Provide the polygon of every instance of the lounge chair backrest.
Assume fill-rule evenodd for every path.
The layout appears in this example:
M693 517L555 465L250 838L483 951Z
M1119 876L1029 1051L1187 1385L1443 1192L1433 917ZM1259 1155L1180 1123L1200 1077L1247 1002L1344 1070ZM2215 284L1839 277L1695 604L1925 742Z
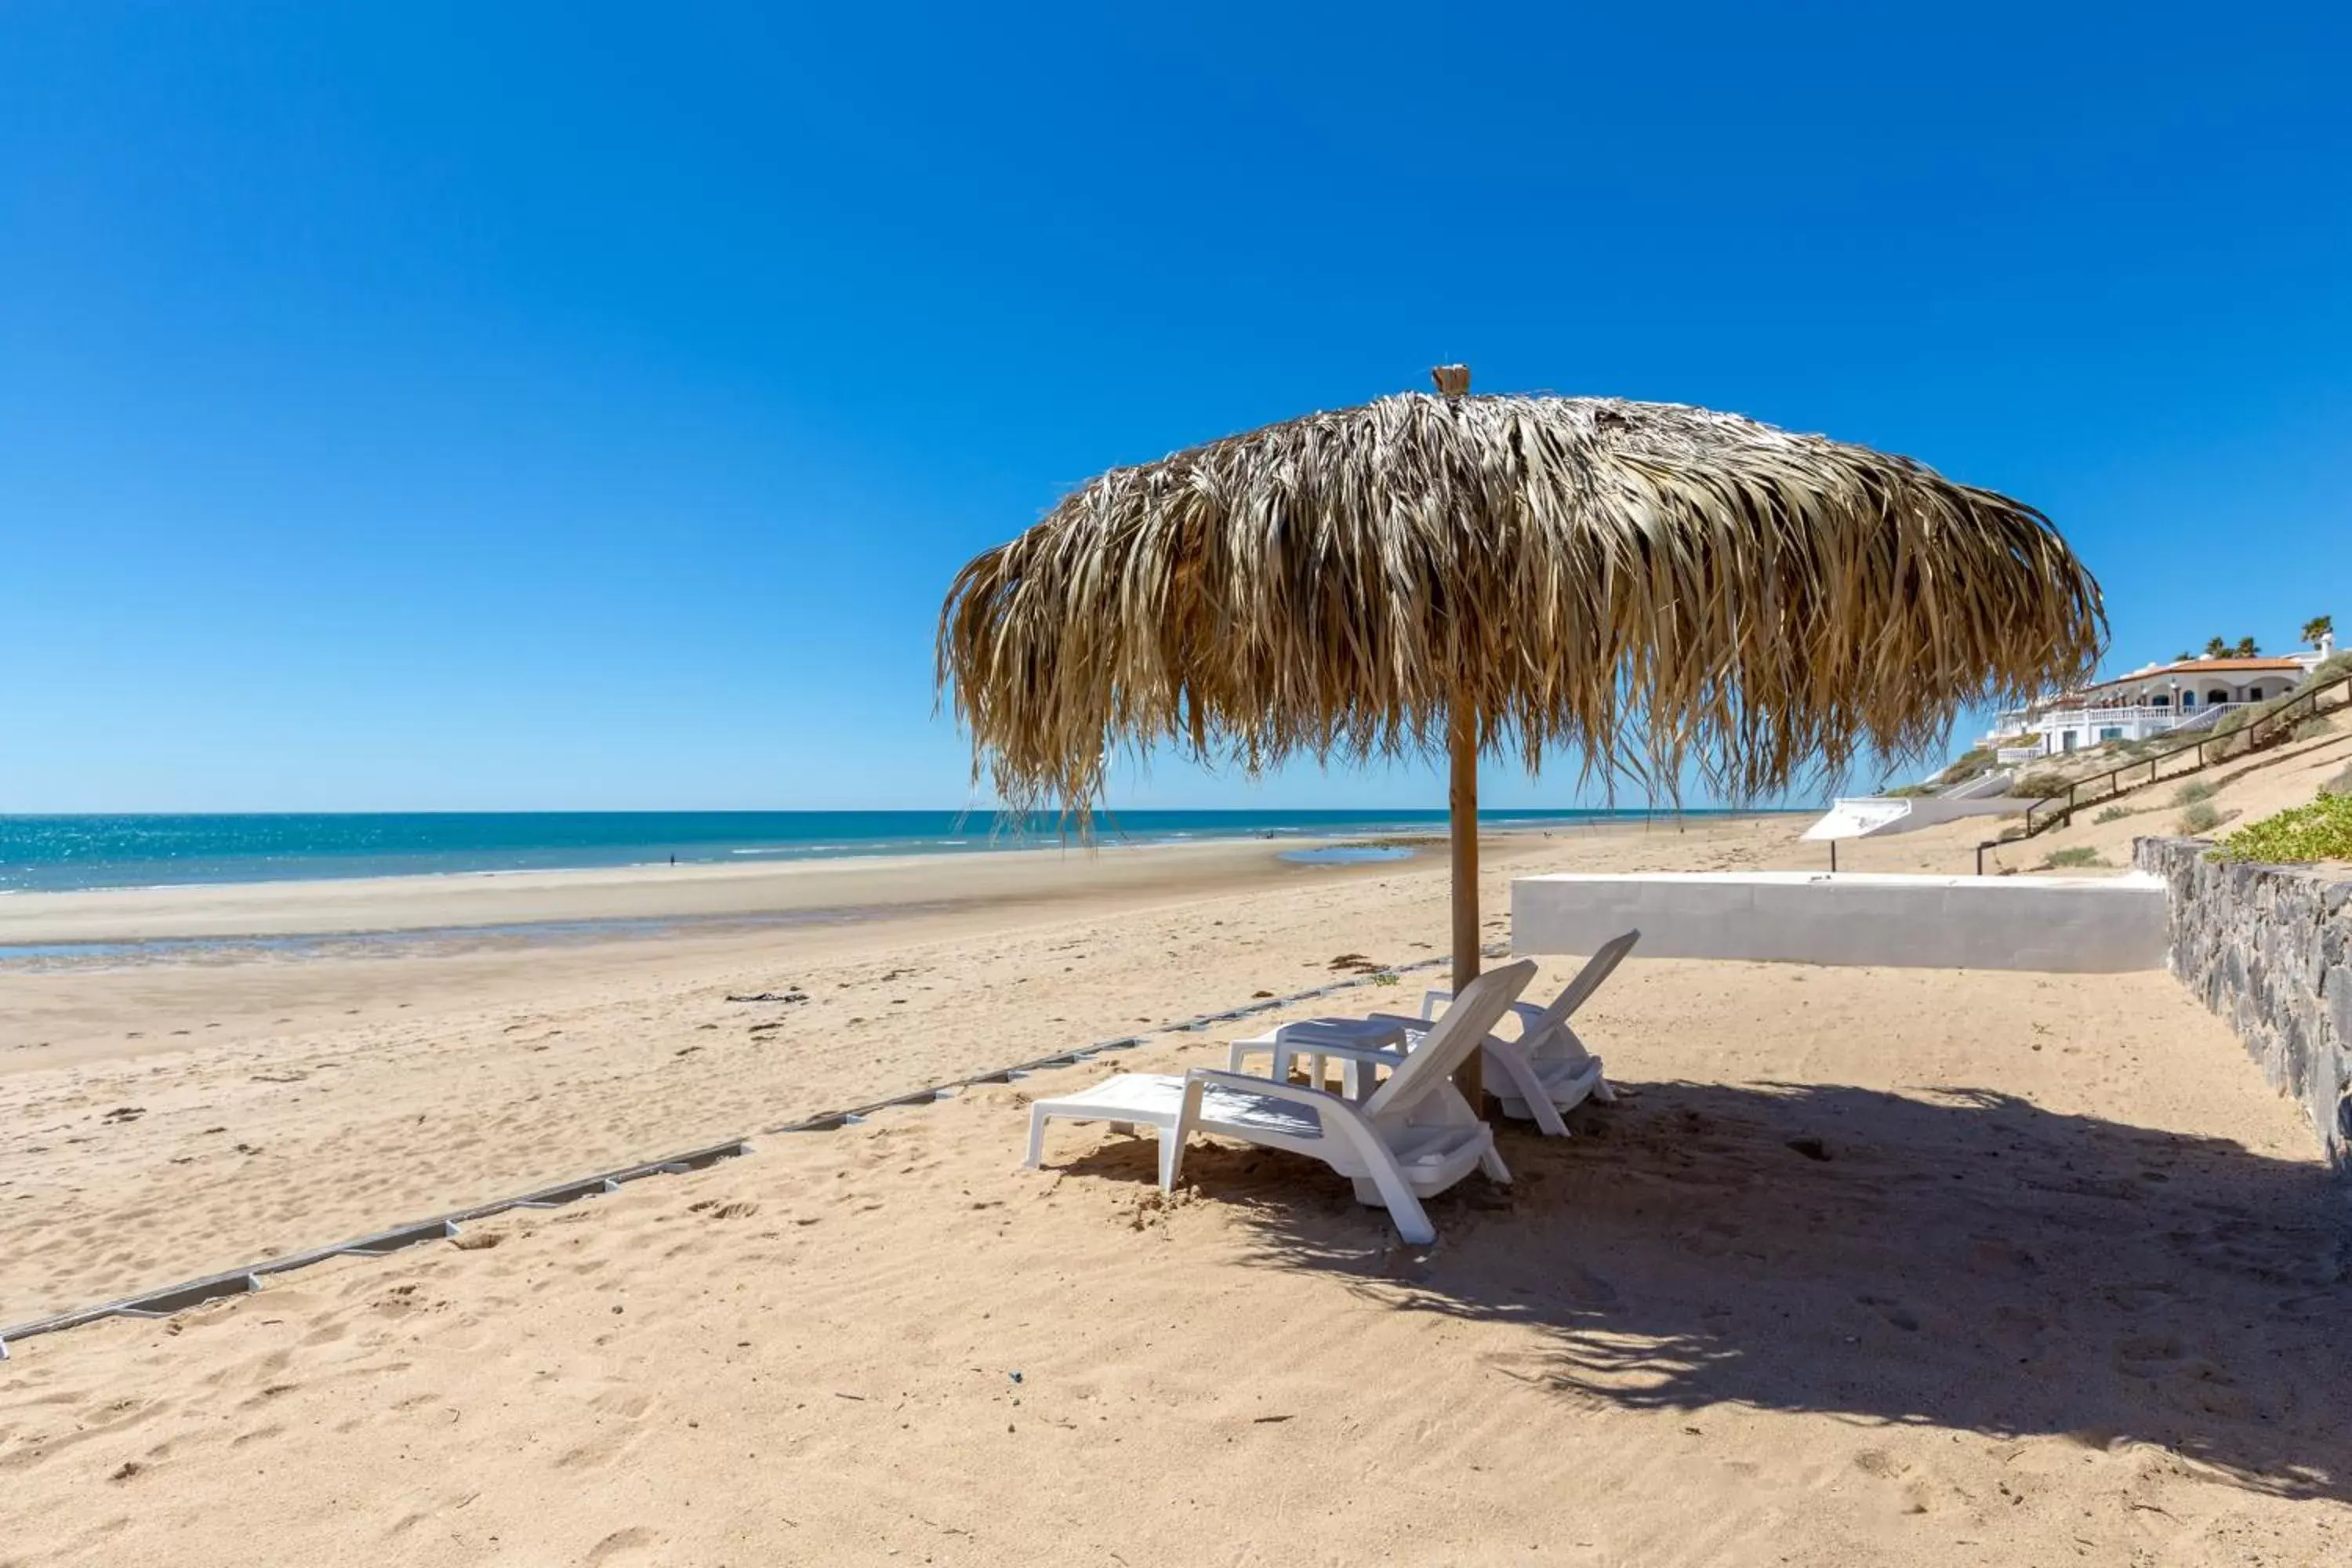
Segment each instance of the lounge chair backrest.
M1460 992L1417 1045L1364 1105L1365 1113L1374 1116L1408 1107L1445 1080L1477 1048L1534 975L1537 967L1533 960L1525 960L1480 974Z
M1640 939L1641 932L1635 928L1602 944L1551 1005L1545 1009L1538 1022L1527 1031L1528 1037L1546 1031L1565 1021L1603 984Z

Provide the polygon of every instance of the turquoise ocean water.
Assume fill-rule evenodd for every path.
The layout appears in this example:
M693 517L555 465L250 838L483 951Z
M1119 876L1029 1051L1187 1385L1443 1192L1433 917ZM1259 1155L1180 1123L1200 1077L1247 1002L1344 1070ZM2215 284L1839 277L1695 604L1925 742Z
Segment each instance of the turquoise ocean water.
M0 816L0 892L604 867L667 863L740 864L759 859L971 852L1060 843L1057 824L1044 820L1019 833L986 813L824 811L819 812L448 813ZM1443 831L1444 811L1156 811L1109 814L1097 820L1097 839L1107 844L1244 837L1309 837ZM1481 821L1498 826L1567 825L1644 813L1566 810L1484 812Z

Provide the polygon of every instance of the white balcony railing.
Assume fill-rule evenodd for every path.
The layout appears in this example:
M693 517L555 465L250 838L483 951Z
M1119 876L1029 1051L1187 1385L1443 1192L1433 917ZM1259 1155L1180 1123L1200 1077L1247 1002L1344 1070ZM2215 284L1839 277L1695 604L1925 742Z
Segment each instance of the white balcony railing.
M2195 707L2176 709L2168 706L2132 706L2066 709L2051 710L2038 717L2033 728L2045 731L2082 727L2087 725L2160 721L2168 726L2194 718L2202 712L2252 705L2239 702L2214 702Z

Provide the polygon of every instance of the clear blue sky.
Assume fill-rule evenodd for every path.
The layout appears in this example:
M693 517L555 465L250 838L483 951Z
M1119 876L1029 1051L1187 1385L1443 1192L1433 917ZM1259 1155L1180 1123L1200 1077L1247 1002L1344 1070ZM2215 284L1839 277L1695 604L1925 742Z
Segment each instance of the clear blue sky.
M2283 647L2315 612L2352 623L2352 33L2337 7L1780 6L1277 7L449 5L15 3L0 27L0 810L961 805L965 747L930 706L930 620L951 572L1098 469L1274 419L1423 384L1429 363L1466 359L1483 390L1553 390L1700 403L1896 450L2041 505L2102 576L2124 665L2222 633ZM1166 763L1117 805L1442 805L1432 776L1288 772L1261 787ZM1535 784L1493 775L1493 805L1565 804L1573 765Z

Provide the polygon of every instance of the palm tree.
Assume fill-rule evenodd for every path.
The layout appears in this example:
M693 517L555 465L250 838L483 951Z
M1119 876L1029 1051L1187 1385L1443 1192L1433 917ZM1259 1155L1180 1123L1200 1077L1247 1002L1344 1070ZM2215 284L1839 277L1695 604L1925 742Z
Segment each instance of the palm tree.
M2231 648L2223 637L2217 636L2209 639L2203 650L2204 656L2208 658L2217 658L2229 657Z
M2255 639L2252 637L2241 637L2231 651L2233 657L2243 658L2252 658L2260 657L2260 651Z
M2306 621L2300 631L2301 640L2315 647L2333 633L2332 616L2322 615Z

